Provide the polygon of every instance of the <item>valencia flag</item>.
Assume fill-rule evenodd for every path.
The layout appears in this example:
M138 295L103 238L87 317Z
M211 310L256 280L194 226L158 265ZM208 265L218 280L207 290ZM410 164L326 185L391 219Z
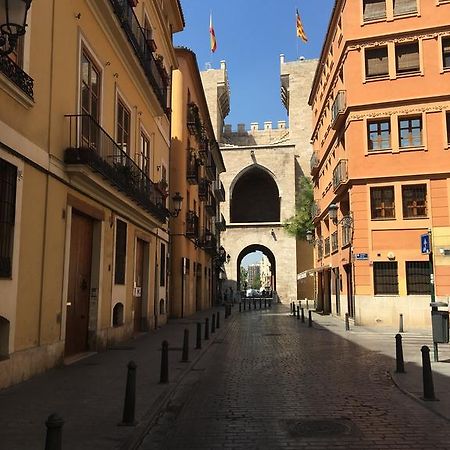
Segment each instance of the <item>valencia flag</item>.
M302 22L297 8L296 13L296 27L297 37L301 38L305 44L308 40L306 34L304 30Z
M217 47L217 43L214 29L212 19L212 12L210 15L210 26L209 30L210 34L210 47L211 53L214 53L216 51Z

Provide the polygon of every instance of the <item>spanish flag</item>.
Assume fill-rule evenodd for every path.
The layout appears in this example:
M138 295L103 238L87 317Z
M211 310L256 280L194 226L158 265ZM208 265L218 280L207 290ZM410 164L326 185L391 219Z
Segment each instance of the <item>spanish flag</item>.
M305 33L301 19L297 8L296 13L296 27L297 37L301 38L305 43L308 41L307 37Z
M209 30L210 34L210 47L211 53L214 53L216 51L217 47L217 43L214 29L212 19L212 12L210 15L210 26Z

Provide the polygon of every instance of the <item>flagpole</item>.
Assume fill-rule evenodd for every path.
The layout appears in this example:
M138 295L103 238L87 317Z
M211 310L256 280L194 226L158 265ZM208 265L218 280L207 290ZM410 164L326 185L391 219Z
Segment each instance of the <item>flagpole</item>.
M297 18L298 8L295 8L296 26L296 31L295 35L296 39L296 60L300 59L299 58L299 38L297 34Z

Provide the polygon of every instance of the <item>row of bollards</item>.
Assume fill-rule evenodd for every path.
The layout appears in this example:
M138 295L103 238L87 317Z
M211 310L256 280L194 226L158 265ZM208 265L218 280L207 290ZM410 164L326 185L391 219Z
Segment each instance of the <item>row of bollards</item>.
M247 311L256 310L267 309L272 307L272 298L260 298L258 299L250 299L239 302L239 312Z
M300 319L302 323L305 323L305 319L304 308L299 306L298 304L297 307L293 301L290 305L291 312L294 318L295 316L299 321ZM312 319L312 311L308 309L308 327L312 327L313 322Z
M423 395L422 399L428 401L435 401L436 399L434 391L434 386L431 366L430 357L430 350L428 346L421 346L422 360L422 366L423 388ZM402 336L398 333L395 337L396 341L396 373L405 373L404 361L402 343Z

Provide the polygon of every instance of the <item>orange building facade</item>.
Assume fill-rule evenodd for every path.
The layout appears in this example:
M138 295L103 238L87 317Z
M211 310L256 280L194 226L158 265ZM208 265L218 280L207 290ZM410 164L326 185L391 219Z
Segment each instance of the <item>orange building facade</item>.
M402 313L407 327L413 328L429 326L431 293L430 274L433 266L436 300L448 302L450 294L450 223L449 212L450 190L450 164L448 154L450 148L450 0L444 0L337 0L335 5L310 96L313 118L311 173L314 182L315 202L313 209L317 308L323 312L343 316L347 313L358 324L396 326ZM420 236L430 233L434 258L422 252Z

